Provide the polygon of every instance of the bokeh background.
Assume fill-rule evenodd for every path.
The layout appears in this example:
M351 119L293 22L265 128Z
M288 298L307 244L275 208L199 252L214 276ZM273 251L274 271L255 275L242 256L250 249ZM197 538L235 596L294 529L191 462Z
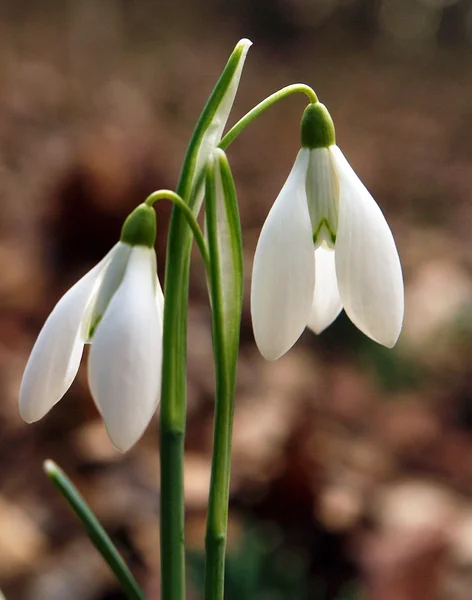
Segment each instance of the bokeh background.
M262 223L298 152L299 122L306 99L294 96L274 107L244 133L228 151L238 188L244 235L246 286L235 420L228 567L228 599L467 600L472 595L472 178L472 2L468 0L147 0L3 0L0 9L0 586L9 600L99 600L123 598L106 566L42 472L42 460L52 457L69 473L120 547L151 599L159 599L158 505L159 473L157 417L137 446L124 456L112 449L88 392L84 367L64 400L41 422L28 426L18 416L17 397L22 371L38 331L60 295L115 244L124 217L154 189L175 186L186 145L201 108L238 38L249 37L253 42L230 124L278 87L301 80L313 86L333 114L339 144L384 211L395 235L403 265L406 287L406 315L403 333L395 350L387 351L364 337L343 315L319 338L306 332L294 349L276 363L265 363L254 346L248 304L253 252ZM189 396L186 465L187 532L190 600L201 598L202 552L211 448L213 381L209 311L201 263L195 254L189 317ZM159 276L164 274L169 206L159 205Z

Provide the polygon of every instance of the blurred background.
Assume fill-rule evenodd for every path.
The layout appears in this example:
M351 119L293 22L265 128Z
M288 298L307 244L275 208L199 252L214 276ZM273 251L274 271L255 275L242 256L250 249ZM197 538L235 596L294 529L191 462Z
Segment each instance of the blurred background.
M472 0L160 0L2 0L0 10L0 584L8 600L121 600L110 572L42 471L43 459L53 458L69 473L121 549L151 600L159 599L159 462L156 418L136 448L122 456L110 445L88 391L84 366L67 396L42 422L28 426L18 417L17 396L22 372L37 333L60 295L107 252L117 239L124 217L151 192L162 187L175 187L184 152L196 119L238 38L253 40L230 124L267 95L286 84L302 81L312 85L335 119L338 143L385 213L395 236L403 264L406 287L406 322L398 345L390 352L364 337L343 315L319 338L306 331L294 349L276 363L264 362L254 346L248 304L253 254L262 223L289 171L299 147L299 121L307 100L299 96L285 100L253 124L228 151L238 189L244 236L246 284L235 420L227 584L227 600L299 599L330 600L467 600L472 588L472 224L471 180L472 152ZM211 449L213 381L209 311L201 262L195 253L189 319L189 388L186 481L189 599L199 600L202 589L202 554ZM164 272L169 206L158 206L159 230L157 243L160 277Z

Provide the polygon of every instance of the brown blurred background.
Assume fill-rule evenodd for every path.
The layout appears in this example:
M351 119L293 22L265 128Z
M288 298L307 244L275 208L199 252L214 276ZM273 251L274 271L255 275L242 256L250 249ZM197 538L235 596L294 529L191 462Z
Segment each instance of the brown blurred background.
M234 433L227 599L464 600L472 598L472 239L471 167L472 163L472 4L471 0L160 0L2 0L0 10L0 586L9 600L99 600L123 598L106 566L42 472L42 460L52 457L69 473L118 544L152 600L159 598L158 504L159 494L157 418L134 450L123 456L112 448L89 395L84 367L66 397L43 421L29 427L18 417L17 396L22 371L37 333L59 296L115 243L125 215L155 189L175 186L186 145L196 119L234 44L243 36L253 40L230 124L268 94L289 83L303 81L313 86L334 117L339 145L384 210L398 243L406 281L406 318L398 346L390 352L368 340L343 315L319 338L307 332L293 350L274 364L263 361L253 343L248 302L253 253L261 225L298 152L299 121L306 99L294 96L276 106L248 129L228 151L238 187L244 236L246 284ZM190 600L201 598L202 552L211 448L213 382L209 310L201 265L195 254L189 318L189 399L186 476ZM169 207L159 206L158 253L163 276Z

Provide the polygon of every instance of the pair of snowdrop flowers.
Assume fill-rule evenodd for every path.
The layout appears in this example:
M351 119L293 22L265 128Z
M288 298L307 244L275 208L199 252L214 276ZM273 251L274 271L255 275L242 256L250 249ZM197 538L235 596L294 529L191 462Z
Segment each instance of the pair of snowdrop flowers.
M325 106L318 102L308 106L302 119L301 136L302 147L291 171L264 224L255 253L252 281L251 308L255 340L265 359L275 360L284 354L297 340L307 326L317 334L333 323L343 307L351 320L365 335L387 347L393 347L401 331L404 306L403 282L400 261L391 231L378 205L357 176L336 144L333 122Z
M278 359L294 344L307 326L318 333L331 324L343 307L355 325L369 337L389 348L394 345L400 333L403 316L403 284L400 262L392 235L380 209L335 144L334 127L330 116L323 104L315 103L306 108L302 121L302 146L291 172L264 224L255 254L251 295L251 309L256 342L263 356L270 360ZM105 258L68 291L57 304L40 333L28 361L20 389L20 412L25 421L32 422L44 416L66 393L77 373L85 343L91 344L88 366L88 379L92 395L114 445L124 452L138 440L151 420L160 399L162 347L163 294L156 274L155 235L155 214L152 208L143 203L125 220L120 241Z

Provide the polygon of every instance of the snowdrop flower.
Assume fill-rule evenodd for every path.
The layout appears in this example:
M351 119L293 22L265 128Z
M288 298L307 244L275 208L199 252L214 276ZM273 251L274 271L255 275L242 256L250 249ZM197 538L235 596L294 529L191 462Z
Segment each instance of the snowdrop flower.
M357 176L336 144L333 122L326 108L320 103L308 105L302 120L302 145L291 172L276 200L261 231L254 259L251 296L251 312L256 343L265 358L275 360L289 350L307 326L318 334L331 324L343 308L353 323L366 335L384 346L393 347L397 340L402 326L404 297L401 267L392 233L378 205Z
M33 422L43 417L66 393L77 373L85 343L91 343L88 365L88 379L92 395L114 445L123 452L129 449L141 436L156 410L160 397L162 346L163 295L156 273L156 257L154 249L156 226L154 209L142 203L125 221L120 240L102 261L77 282L59 301L48 318L37 339L30 356L22 379L19 402L21 415L26 422Z

